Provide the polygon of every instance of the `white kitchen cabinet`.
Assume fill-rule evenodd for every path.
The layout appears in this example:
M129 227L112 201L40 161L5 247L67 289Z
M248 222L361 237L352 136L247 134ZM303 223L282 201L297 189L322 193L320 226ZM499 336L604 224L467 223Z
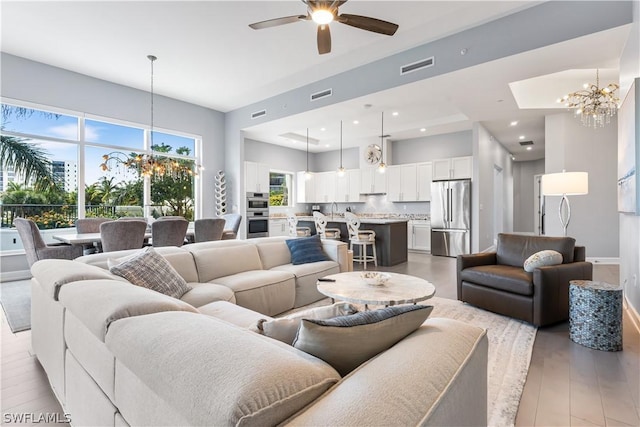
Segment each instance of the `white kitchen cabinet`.
M433 170L433 180L459 179L472 178L472 167L473 161L471 156L466 156L462 157L458 157L454 158L433 160L432 164Z
M431 162L425 162L423 163L418 163L416 167L417 179L417 188L416 201L431 201L431 187L433 172L433 167Z
M288 236L288 222L286 218L279 218L275 219L269 219L269 237L278 236Z
M296 203L311 203L315 202L315 174L309 173L308 178L305 171L301 171L296 173Z
M315 198L314 202L321 203L330 203L335 201L336 195L336 172L332 171L329 172L315 173Z
M406 164L400 165L389 166L386 171L387 177L387 200L394 202L416 201L417 191L417 169L416 164Z
M356 169L346 170L344 176L341 177L336 174L336 189L335 200L337 203L350 202L358 202L360 198L360 170Z
M429 221L421 220L412 220L408 222L408 249L418 251L431 251L431 229Z
M387 190L386 177L386 173L379 173L377 168L369 167L360 170L361 176L360 194L385 194Z
M269 167L267 164L245 161L245 192L250 192L269 193Z

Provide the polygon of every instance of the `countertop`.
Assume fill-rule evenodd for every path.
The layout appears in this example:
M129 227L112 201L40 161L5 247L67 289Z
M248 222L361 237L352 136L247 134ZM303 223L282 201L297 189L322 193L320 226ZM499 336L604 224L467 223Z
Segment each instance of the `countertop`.
M407 222L410 220L407 218L377 218L359 217L361 224L387 224ZM328 223L346 223L346 219L341 216L334 216L332 220L330 215L326 217ZM314 222L314 216L298 216L298 221L309 221Z

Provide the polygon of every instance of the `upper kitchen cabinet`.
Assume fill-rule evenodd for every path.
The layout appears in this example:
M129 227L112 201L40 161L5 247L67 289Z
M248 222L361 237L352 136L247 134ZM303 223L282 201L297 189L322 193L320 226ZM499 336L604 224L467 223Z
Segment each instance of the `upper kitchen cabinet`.
M387 190L386 173L379 173L377 168L368 167L360 170L361 176L360 194L385 194Z
M431 162L425 162L423 163L419 163L416 165L417 171L417 188L416 201L431 201L431 184L433 177L433 167Z
M315 174L311 173L307 174L304 170L296 173L296 203L311 203L315 202Z
M336 172L331 171L329 172L316 173L314 177L315 179L315 200L312 202L325 203L330 203L335 201L336 195Z
M433 160L432 164L433 170L433 180L462 179L466 178L471 179L472 177L472 162L473 158L469 155L464 157L458 157L454 158Z
M269 193L269 167L267 164L245 161L244 165L245 167L245 192Z
M344 176L341 177L336 175L336 190L335 201L339 203L348 202L359 202L360 200L361 175L359 169L353 169L351 170L346 170Z
M394 202L398 202L417 201L417 168L416 164L406 164L404 165L399 165L389 166L386 171L387 177L387 200Z

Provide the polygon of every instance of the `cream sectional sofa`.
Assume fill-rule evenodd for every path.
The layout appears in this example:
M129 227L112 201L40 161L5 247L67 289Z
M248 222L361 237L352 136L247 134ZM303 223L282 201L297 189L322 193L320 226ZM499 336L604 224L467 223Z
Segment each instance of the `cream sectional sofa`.
M66 412L70 414L72 425L302 425L486 425L487 395L487 340L484 330L450 319L430 319L399 343L368 361L343 378L327 363L281 342L254 332L246 328L269 315L234 304L234 300L259 305L269 301L280 307L296 304L297 295L279 301L272 293L297 291L298 284L276 279L262 281L263 287L253 288L248 284L259 277L255 270L225 270L225 284L201 283L180 300L131 284L96 265L105 261L98 255L81 261L43 260L33 265L33 295L32 346ZM179 252L170 247L162 252L185 278L187 255L191 255L200 281L204 272L215 275L203 255L217 257L209 262L228 261L233 246L204 244ZM268 271L288 272L273 251L266 248L278 240L269 239L251 244L257 251L262 244L269 262L260 257L261 267L272 265ZM209 250L218 247L228 249L223 253ZM311 296L303 290L300 302ZM298 278L304 278L304 271L296 270Z

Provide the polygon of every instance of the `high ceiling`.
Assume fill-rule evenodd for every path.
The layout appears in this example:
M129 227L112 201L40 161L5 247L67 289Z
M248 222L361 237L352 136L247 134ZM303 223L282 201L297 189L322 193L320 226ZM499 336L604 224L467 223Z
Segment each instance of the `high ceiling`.
M250 23L283 16L304 14L306 7L301 1L75 1L3 1L1 51L142 90L149 90L149 54L156 54L154 89L155 93L226 112L486 22L540 3L529 1L369 1L351 0L340 8L340 12L370 16L396 23L401 27L392 38L336 23L331 25L333 44L331 54L317 55L315 27L312 22L300 22L257 31L247 27ZM336 150L339 139L339 120L345 121L345 147L358 145L379 135L380 111L386 111L385 125L394 140L450 131L469 129L473 121L481 121L520 161L544 156L544 106L520 110L517 105L528 95L520 93L518 102L508 86L512 83L566 70L606 68L601 77L617 81L617 61L628 32L623 28L601 33L423 81L323 109L264 124L247 131L249 136L263 141L304 149L278 135L290 132L303 134L308 126L321 142L312 151ZM576 78L567 78L563 92L550 94L552 100L585 82ZM534 150L527 152L517 144L520 134L535 142ZM533 82L523 92L540 93L540 88L550 86ZM518 120L518 127L508 126L512 120Z

